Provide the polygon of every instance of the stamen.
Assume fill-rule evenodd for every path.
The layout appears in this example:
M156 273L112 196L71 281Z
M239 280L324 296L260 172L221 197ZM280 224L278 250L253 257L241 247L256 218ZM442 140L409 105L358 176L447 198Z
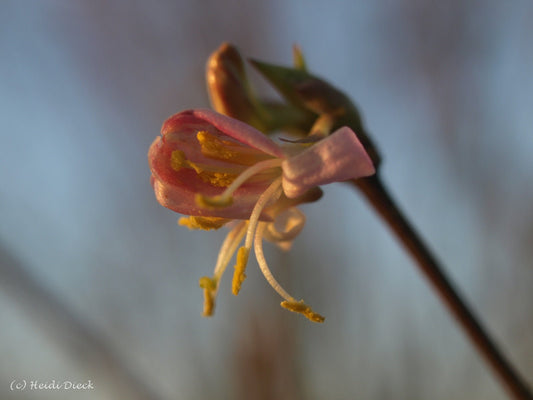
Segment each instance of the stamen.
M187 217L181 217L178 221L179 226L185 226L192 230L200 229L205 230L217 230L230 221L226 218L212 217L192 216Z
M205 317L209 317L213 315L214 311L215 302L214 301L214 296L213 292L208 289L203 289L204 298L203 313L201 314Z
M286 300L281 303L281 306L291 311L303 314L307 318L314 322L322 323L325 319L325 318L319 314L314 312L308 305L303 302L303 300L297 301L285 291L273 276L267 264L263 251L262 238L263 240L263 234L267 224L263 222L258 227L255 234L254 245L254 249L257 261L263 274L268 282L280 296Z
M200 287L204 289L204 307L203 316L210 316L214 313L215 301L219 284L222 276L227 266L243 237L246 231L247 221L242 221L229 232L221 247L217 260L213 276L212 278L203 276L205 277L200 278L199 283Z
M202 208L208 209L221 208L227 207L233 204L233 198L231 197L224 198L220 195L210 197L197 193L195 196L195 201L198 206Z
M259 220L262 211L269 201L278 197L281 193L281 178L278 178L265 190L259 198L253 209L248 223L247 234L245 241L245 245L239 249L233 280L233 293L237 295L246 276L245 271L249 253L251 249L254 234L256 230Z
M267 281L276 292L288 302L297 302L290 294L286 292L273 276L269 268L264 256L263 247L263 237L264 231L266 227L266 223L260 223L255 233L254 248L255 253L257 261L262 272L264 276Z
M196 203L201 207L210 208L226 207L232 204L232 194L244 183L253 176L265 170L281 166L282 160L277 158L275 159L271 159L259 162L248 168L239 175L227 188L222 194L211 197L205 196L201 194L197 194L195 198Z
M246 239L245 240L245 247L251 248L252 243L254 234L258 224L260 216L264 208L265 208L269 201L277 199L281 194L282 190L281 185L282 179L278 178L267 188L259 198L250 216Z
M197 132L197 139L200 145L202 154L206 157L230 162L236 164L249 166L261 161L271 158L271 156L263 152L248 146L229 140L225 140L205 130Z
M216 293L216 289L217 283L211 278L205 276L200 278L199 282L199 286L203 289L204 299L203 316L212 316L213 314L215 302L214 301Z
M239 157L239 152L230 149L231 142L224 140L220 139L214 135L206 131L198 131L197 135L197 139L200 144L202 154L214 158L226 160L233 160Z
M204 289L206 289L212 291L216 289L217 284L215 280L215 279L204 276L199 279L199 286Z
M219 172L201 171L203 172L198 172L198 176L205 182L212 184L214 186L227 188L235 179L237 175L235 174L224 172Z
M170 163L171 163L171 168L176 171L178 171L182 168L185 167L189 167L189 164L187 160L184 152L180 150L174 150L176 151L172 151Z
M232 293L237 296L246 277L245 271L247 263L249 256L249 249L245 247L240 247L237 254L237 258L235 267L235 271L233 276L232 287Z
M242 221L231 230L228 234L222 245L218 256L217 261L214 272L214 278L219 282L223 273L236 250L238 246L245 234L248 223L247 221Z
M314 322L320 323L324 322L325 318L321 315L314 312L307 304L306 305L302 299L298 302L294 301L282 301L281 306L293 312L302 314L309 319Z
M171 168L176 171L180 171L183 168L193 169L203 181L218 187L223 187L227 188L237 177L242 169L242 167L235 168L227 167L223 168L219 166L215 167L193 162L187 159L185 153L180 150L175 150L171 153L170 164Z

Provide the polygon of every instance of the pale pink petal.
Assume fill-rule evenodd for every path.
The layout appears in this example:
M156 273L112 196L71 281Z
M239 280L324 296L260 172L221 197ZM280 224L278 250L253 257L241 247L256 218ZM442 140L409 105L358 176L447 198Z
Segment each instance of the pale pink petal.
M329 136L300 153L284 160L282 164L283 174L283 189L287 197L291 198L298 197L313 187L325 184L368 176L375 174L375 169L370 158L354 132L349 127L342 127Z
M305 224L306 220L305 214L295 207L292 207L278 214L277 214L273 222L269 224L264 232L264 238L279 245L284 250L289 250L293 239L301 232Z
M271 181L245 184L235 191L233 195L233 202L232 206L212 210L199 207L195 201L195 195L198 193L208 197L212 197L221 194L225 188L214 186L202 179L194 170L187 168L182 168L177 171L172 169L170 159L174 148L166 143L165 137L157 137L150 147L148 154L148 162L152 173L151 182L157 199L161 205L182 214L200 216L214 216L227 218L248 219L259 196L269 185ZM269 216L264 215L262 220L270 220Z
M251 212L264 188L252 190L249 186L246 190L239 189L234 196L234 201L232 205L224 208L209 209L200 207L196 204L195 199L196 191L186 184L180 185L170 185L158 180L153 175L151 180L156 198L161 205L174 211L185 215L219 217L230 219L249 219ZM265 212L261 215L261 220L270 221L271 217Z
M197 109L180 112L169 118L163 125L161 132L163 136L172 132L179 131L181 125L210 125L218 130L219 135L223 136L227 136L242 144L261 151L275 157L283 157L283 152L281 148L264 134L256 129L238 120L231 118L208 109Z

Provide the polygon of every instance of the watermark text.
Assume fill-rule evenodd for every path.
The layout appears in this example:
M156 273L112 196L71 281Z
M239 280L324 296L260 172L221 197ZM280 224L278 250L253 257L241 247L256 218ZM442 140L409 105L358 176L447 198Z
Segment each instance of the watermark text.
M84 382L80 382L69 380L51 380L47 381L35 380L17 379L13 379L10 384L10 391L41 390L90 390L94 389L93 381L89 380Z

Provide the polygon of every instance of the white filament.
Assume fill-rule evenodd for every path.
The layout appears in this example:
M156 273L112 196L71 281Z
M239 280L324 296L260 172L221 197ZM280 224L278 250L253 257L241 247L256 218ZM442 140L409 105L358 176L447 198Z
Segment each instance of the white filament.
M264 231L266 227L266 223L260 223L255 233L254 245L254 249L257 261L261 270L267 281L276 292L282 297L289 302L296 302L296 300L285 291L273 276L267 264L265 257L264 257L262 241Z
M276 199L280 196L282 191L281 185L282 179L278 178L262 193L254 207L250 216L246 239L245 240L245 247L249 249L251 248L254 233L257 227L261 213L269 201Z
M248 222L246 221L241 221L229 232L224 241L222 245L218 256L217 261L214 272L214 278L217 282L217 288L218 286L218 282L222 276L229 262L233 256L245 233Z
M271 159L259 162L248 168L239 175L225 190L220 196L221 199L225 199L230 197L246 180L264 170L273 168L281 166L282 159L277 158L275 159Z

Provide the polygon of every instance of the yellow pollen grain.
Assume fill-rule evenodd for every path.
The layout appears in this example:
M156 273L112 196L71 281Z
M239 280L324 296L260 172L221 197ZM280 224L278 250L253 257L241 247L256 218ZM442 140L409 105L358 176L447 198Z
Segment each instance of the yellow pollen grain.
M203 316L208 317L213 315L215 303L214 298L215 300L215 292L217 288L217 284L216 279L205 276L199 279L199 285L203 290L204 299L203 310Z
M199 193L195 194L195 201L198 206L202 208L208 209L212 209L221 208L227 207L233 204L233 197L212 196L214 197L205 196Z
M246 277L245 271L249 255L250 249L245 247L241 247L238 251L237 255L237 259L234 272L232 284L232 293L237 296Z
M217 187L228 187L236 178L238 175L224 172L217 172L203 171L199 172L197 171L198 175L203 181L211 184Z
M180 150L176 150L171 153L170 165L173 170L178 171L183 168L192 168L204 182L209 183L217 187L227 187L237 178L237 174L215 171L208 171L203 167L195 163L188 160L187 159L184 152Z
M229 221L228 219L215 217L188 216L190 217L183 217L178 220L178 225L185 226L192 230L202 229L203 230L215 230L220 228Z
M172 151L170 163L173 170L178 171L182 168L185 167L189 167L189 164L187 160L183 151L179 150L174 150L176 151Z
M239 156L239 152L236 151L229 148L230 145L235 145L232 142L223 140L210 133L206 131L199 131L197 134L197 139L200 144L202 154L209 157L225 160L236 160Z
M215 279L205 276L204 276L199 279L199 286L204 289L207 289L212 291L216 289L217 285L217 283Z
M316 313L306 304L302 300L298 302L294 301L282 301L281 306L293 312L299 313L303 315L311 321L319 323L323 323L325 319L321 314Z
M214 297L213 292L207 289L203 290L204 295L203 314L201 314L205 317L209 317L213 315L214 309Z

